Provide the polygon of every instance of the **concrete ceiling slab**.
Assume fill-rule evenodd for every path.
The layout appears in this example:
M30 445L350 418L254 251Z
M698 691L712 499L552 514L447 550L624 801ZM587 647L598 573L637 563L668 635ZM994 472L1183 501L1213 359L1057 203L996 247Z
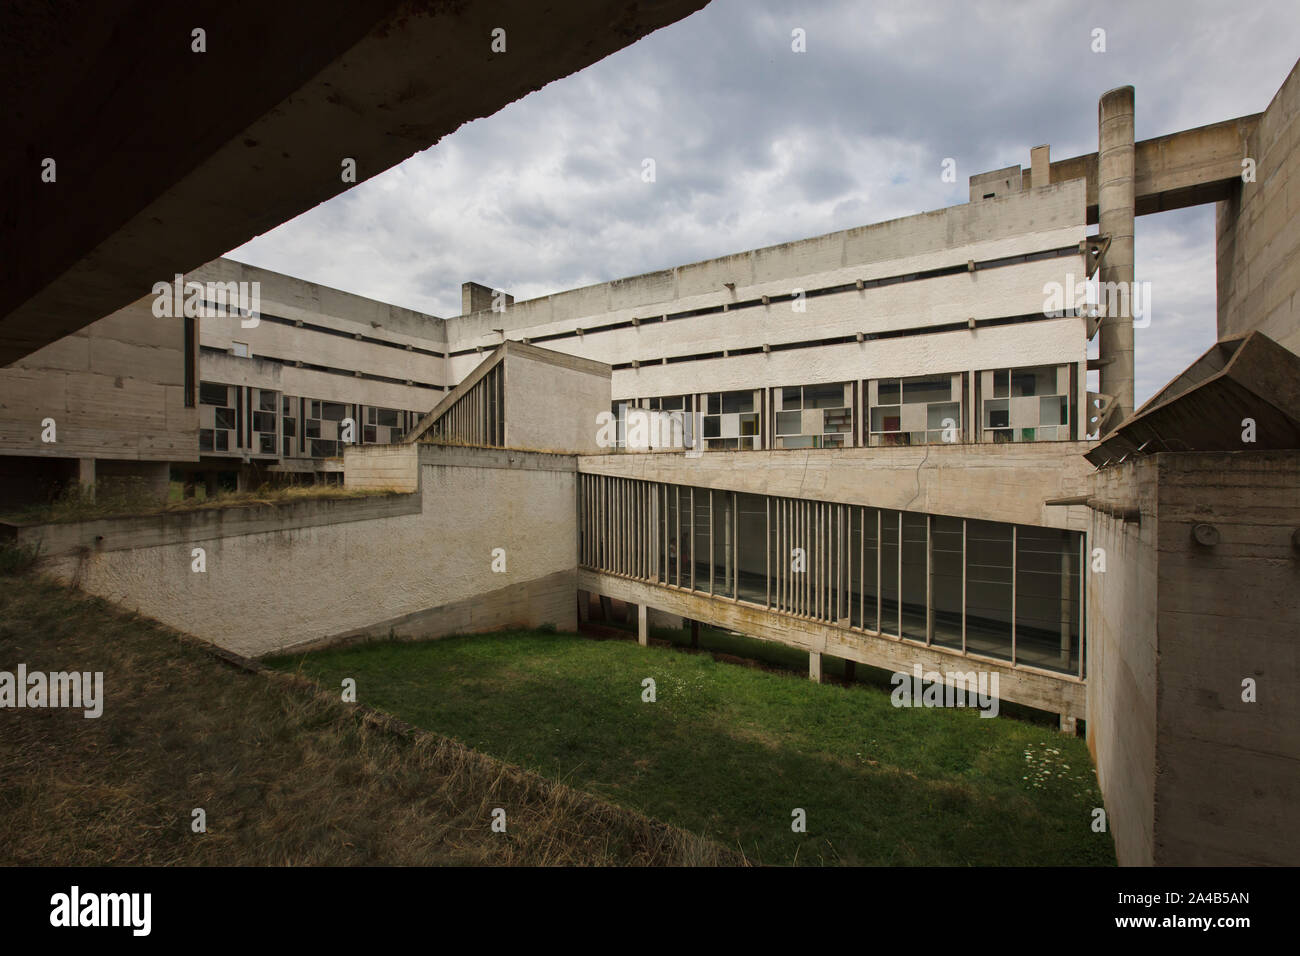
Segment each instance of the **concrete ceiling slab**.
M10 363L148 294L153 284L200 265L351 187L340 175L344 158L354 159L360 183L432 145L462 125L576 71L705 6L708 0L571 1L561 2L461 0L324 0L308 7L248 0L198 0L182 5L111 0L90 4L51 0L43 4L6 4L0 12L0 79L10 93L4 123L6 193L0 207L6 280L0 287L0 366ZM492 51L492 30L506 30L506 53ZM55 182L42 181L44 159L55 160ZM203 29L206 52L194 52L194 29Z

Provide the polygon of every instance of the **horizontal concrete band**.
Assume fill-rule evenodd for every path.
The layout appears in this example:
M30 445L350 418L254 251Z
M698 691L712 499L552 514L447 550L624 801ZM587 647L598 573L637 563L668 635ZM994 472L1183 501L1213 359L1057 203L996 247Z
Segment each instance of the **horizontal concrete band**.
M407 614L322 638L300 642L265 653L304 652L331 647L341 647L381 640L427 640L456 634L482 632L513 627L533 628L549 623L562 630L572 630L576 625L576 571L564 570L525 582L485 592L470 598Z
M422 506L419 494L378 494L362 497L237 506L73 522L19 526L8 525L19 544L40 545L42 557L57 557L82 551L100 552L195 544L207 540L271 533L420 513Z
M435 466L565 472L574 474L577 470L577 459L575 455L513 449L501 449L420 443L420 466Z
M950 672L984 671L999 674L999 699L1077 718L1086 717L1086 689L1083 681L1006 663L991 661L883 635L877 635L799 618L730 599L709 596L579 568L578 588L743 633L749 636L816 653L824 653L874 667L911 674L918 663L925 671Z
M1047 507L1046 500L1082 493L1091 467L1081 454L1090 446L1085 442L1056 441L995 444L980 443L834 449L786 449L751 451L711 451L689 459L680 450L587 456L577 458L580 473L743 492L1085 531L1089 513L1086 506Z

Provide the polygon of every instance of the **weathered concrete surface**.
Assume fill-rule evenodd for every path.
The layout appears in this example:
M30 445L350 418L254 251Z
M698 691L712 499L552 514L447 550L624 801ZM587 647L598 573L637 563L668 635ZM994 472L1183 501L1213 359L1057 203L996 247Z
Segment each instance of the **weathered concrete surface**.
M197 460L198 410L185 406L185 319L154 317L148 300L141 299L0 370L0 455L71 458L86 457L149 461ZM56 442L42 441L44 419L54 419Z
M377 495L372 497L308 500L279 505L247 505L162 513L148 516L109 518L78 522L12 525L16 540L23 545L39 544L44 559L74 558L92 560L97 556L114 552L161 548L184 548L232 537L290 532L359 521L370 521L420 513L421 503L417 495Z
M1219 202L1233 195L1242 172L1241 159L1247 154L1247 143L1261 120L1262 114L1253 114L1136 142L1134 159L1135 215L1145 215L1201 204ZM1099 223L1099 154L1095 152L1051 162L1042 180L1036 178L1033 167L1023 169L1017 165L970 176L970 201L975 202L991 191L1001 196L1050 184L1081 179L1085 189L1087 224Z
M577 467L584 473L851 504L1083 531L1089 523L1087 508L1048 506L1046 500L1081 494L1091 467L1083 457L1087 442L1030 442L997 444L935 444L927 446L755 451L711 451L692 459L679 452L666 452L580 456Z
M1085 456L1097 466L1137 453L1152 454L1158 451L1228 451L1300 448L1300 355L1280 346L1258 330L1243 337L1219 341L1090 451Z
M1300 704L1294 692L1300 677L1296 636L1300 631L1300 549L1292 538L1300 527L1300 451L1165 454L1104 469L1093 478L1095 495L1141 508L1141 523L1122 523L1099 513L1093 520L1092 546L1106 549L1106 572L1089 576L1088 732L1122 864L1198 865L1295 864L1300 858L1300 835L1294 826L1294 808L1300 801ZM1197 525L1213 526L1219 542L1202 545L1192 535ZM1243 680L1255 681L1257 700L1243 701Z
M375 622L367 626L290 646L283 650L297 653L327 647L349 646L376 640L428 640L455 634L478 633L512 627L530 629L553 626L564 631L577 628L573 599L576 586L576 570L569 569L476 595L471 598Z
M608 365L550 350L509 343L505 377L505 446L583 454L599 453L599 417L610 413L611 370Z
M1095 562L1098 548L1105 559L1105 573L1089 572L1086 589L1086 616L1087 740L1095 764L1120 865L1149 865L1153 862L1156 759L1157 553L1155 516L1156 462L1150 458L1105 469L1091 481L1093 495L1117 507L1139 507L1143 521L1129 523L1099 511L1093 512L1089 541L1091 567Z
M500 366L504 372L503 409L497 412L504 415L503 439L505 447L564 453L592 454L600 451L598 416L610 414L611 368L606 364L549 349L506 340L497 345L406 435L405 442L416 442L429 436L442 418L462 401L479 402L471 419L489 414L473 390L492 371Z
M418 489L420 467L418 446L411 444L394 445L348 446L344 448L344 483L347 488L357 490L377 489L412 492Z
M178 5L113 2L90 10L59 0L51 4L6 4L0 24L6 55L0 59L0 82L7 91L5 191L0 248L10 279L0 290L0 365L7 364L142 297L153 284L208 261L348 188L341 175L343 159L354 159L359 183L426 148L467 121L484 116L561 76L565 76L702 7L707 0L573 1L560 4L362 0L333 0L314 6L307 17L297 5L212 2ZM55 183L40 181L45 157L57 160ZM206 52L193 52L191 30L206 29ZM495 28L506 30L506 53L492 52Z
M1238 158L1237 180L1231 195L1217 206L1217 253L1218 329L1220 339L1258 329L1292 351L1300 354L1300 236L1300 66L1298 62L1272 100ZM1241 160L1244 156L1256 160L1254 182L1241 182Z
M962 205L517 302L504 312L479 312L447 320L452 374L459 380L480 360L475 353L455 354L466 349L496 347L502 335L529 339L583 330L585 334L533 343L610 364L641 360L639 395L696 392L702 376L711 381L695 364L655 366L660 358L865 332L873 334L961 321L1042 312L1045 284L1084 272L1083 256L1070 256L809 298L804 312L794 313L789 302L793 287L812 290L895 276L1075 246L1085 237L1082 183L1073 182L978 205ZM1016 342L1001 329L983 329L948 346L943 372L965 367L963 351L984 348L984 338L1001 340L1003 364L1019 364ZM1083 324L1075 319L1067 338L1053 338L1054 349L1041 362L1077 361L1084 348ZM660 316L760 299L766 294L769 306L657 322ZM746 367L750 385L766 384L781 368ZM845 356L851 363L877 360L857 347ZM894 368L892 375L919 374L937 369L926 365L920 369ZM615 397L625 395L631 384L620 381L616 372ZM923 351L933 348L920 339L909 344ZM732 366L756 361L749 356L732 360ZM821 381L820 370L811 378L797 377L798 382ZM868 372L842 374L841 378L865 377ZM806 364L818 357L796 352ZM756 359L778 361L778 352ZM624 323L624 328L587 330ZM881 340L872 349L889 347Z
M201 355L200 364L203 380L275 389L289 395L426 412L441 399L446 384L446 329L440 318L223 258L186 273L185 280L207 283L258 283L261 313L303 325L293 326L266 317L250 328L235 315L200 319L200 346L229 350L234 342L247 344L251 358ZM296 367L294 362L349 372L344 376L309 367Z
M64 581L247 656L263 655L294 645L346 635L403 618L423 621L422 635L433 636L437 625L460 629L470 624L551 623L567 629L575 626L572 586L560 602L556 586L535 583L574 573L577 554L575 465L573 457L508 451L420 446L420 489L416 494L318 503L279 510L199 512L99 523L26 529L24 535L46 535L51 549L45 568ZM541 602L534 608L524 599L508 617L464 615L469 603L511 588L522 588ZM193 547L205 548L206 572L192 571Z
M942 673L981 671L999 674L999 698L1052 712L1083 716L1086 704L1084 682L1072 677L963 654L894 637L830 625L735 601L606 573L579 568L578 587L606 596L733 630L758 639L772 641L818 654L822 653L892 671L910 673L919 662L924 670Z
M1135 169L1134 164L1134 89L1129 85L1105 93L1099 103L1098 201L1099 205L1099 234L1110 240L1102 256L1099 276L1102 288L1133 289L1134 276ZM1109 397L1111 403L1101 424L1103 434L1131 414L1135 406L1133 304L1130 295L1115 296L1114 308L1105 308L1099 326L1099 355L1102 361L1099 374L1099 392Z

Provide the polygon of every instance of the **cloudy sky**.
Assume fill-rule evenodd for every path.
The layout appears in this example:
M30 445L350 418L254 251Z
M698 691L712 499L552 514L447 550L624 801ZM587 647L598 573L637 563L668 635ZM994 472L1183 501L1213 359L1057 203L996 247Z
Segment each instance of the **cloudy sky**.
M1136 136L1142 139L1263 110L1300 53L1300 3L1290 0L1243 3L1044 0L1014 2L714 0L706 9L458 131L413 158L231 252L232 258L438 316L458 315L463 280L506 289L520 299L966 202L970 174L1029 160L1030 147L1048 142L1054 160L1097 150L1097 97L1116 85L1136 86ZM1137 400L1142 402L1215 340L1214 209L1204 206L1138 219L1136 278L1152 282L1152 324L1137 331ZM947 156L957 161L957 183L941 182L941 164ZM791 51L793 29L806 33L806 53ZM1105 29L1106 52L1092 52L1094 28ZM640 177L645 158L656 161L655 183Z

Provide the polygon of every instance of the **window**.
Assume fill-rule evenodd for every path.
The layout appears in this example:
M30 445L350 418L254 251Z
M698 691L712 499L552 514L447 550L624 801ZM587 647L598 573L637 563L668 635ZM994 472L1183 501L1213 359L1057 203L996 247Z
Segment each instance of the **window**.
M775 422L776 446L782 448L842 447L851 443L852 427L852 383L830 383L804 386L783 387L773 396L776 404Z
M198 319L187 316L184 320L184 407L191 408L196 406L195 390L197 367L197 333Z
M946 373L939 375L916 376L904 378L871 380L867 383L868 417L868 444L873 446L960 442L962 434L962 396L964 392L961 373Z
M982 441L995 443L1046 440L1068 440L1071 436L1070 407L1070 365L1059 365L1012 369L985 370L978 375L981 402L980 423Z
M207 405L224 406L228 405L228 386L204 382L200 386L200 404Z
M761 416L756 407L755 394L752 390L707 393L702 404L705 409L702 425L702 433L707 449L753 449L761 446L759 435Z

